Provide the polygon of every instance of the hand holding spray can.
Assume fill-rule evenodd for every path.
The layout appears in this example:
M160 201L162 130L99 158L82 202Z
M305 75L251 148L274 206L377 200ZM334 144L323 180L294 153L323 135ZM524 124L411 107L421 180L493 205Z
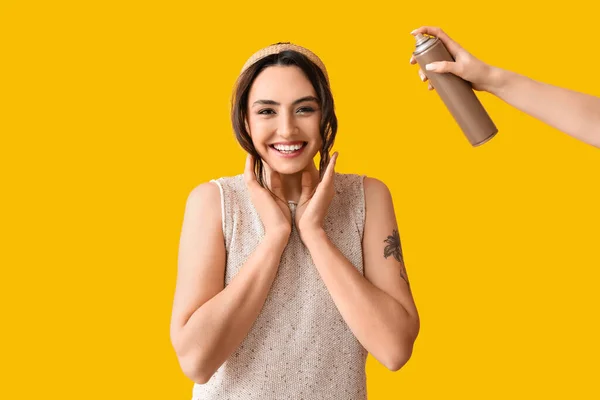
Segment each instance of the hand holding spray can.
M453 58L439 38L430 35L419 34L415 35L416 47L413 53L415 59L463 132L473 147L478 146L490 140L499 131L475 94L470 83L451 73L426 72L425 64L440 61L447 61L454 62Z

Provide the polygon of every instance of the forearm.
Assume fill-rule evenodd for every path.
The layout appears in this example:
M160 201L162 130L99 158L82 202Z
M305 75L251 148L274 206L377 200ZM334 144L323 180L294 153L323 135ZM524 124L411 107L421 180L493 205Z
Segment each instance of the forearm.
M417 330L417 319L410 315L402 304L392 297L369 282L345 257L329 239L324 231L320 230L313 233L307 234L304 240L320 275L340 313L357 339L374 357L391 370L398 370L410 357Z
M266 236L229 284L220 292L194 312L183 329L179 346L179 351L182 365L186 365L190 375L193 380L200 383L206 382L240 344L259 315L276 275L281 256L287 242L287 237Z
M573 137L600 148L600 98L563 88L536 81L525 76L509 71L493 67L491 75L492 84L486 90L495 95L514 107Z

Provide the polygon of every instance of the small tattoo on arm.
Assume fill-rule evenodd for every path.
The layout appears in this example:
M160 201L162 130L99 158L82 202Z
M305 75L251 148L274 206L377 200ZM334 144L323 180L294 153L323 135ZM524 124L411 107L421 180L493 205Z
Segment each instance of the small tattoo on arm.
M388 258L389 256L393 256L400 264L400 273L402 278L409 284L408 278L404 262L401 245L399 234L398 230L394 229L391 235L387 237L384 241L387 245L384 250L384 258Z
M403 257L401 248L400 239L398 231L394 229L392 235L387 237L388 238L384 241L387 245L384 250L384 257L387 259L392 254L396 260L403 263Z

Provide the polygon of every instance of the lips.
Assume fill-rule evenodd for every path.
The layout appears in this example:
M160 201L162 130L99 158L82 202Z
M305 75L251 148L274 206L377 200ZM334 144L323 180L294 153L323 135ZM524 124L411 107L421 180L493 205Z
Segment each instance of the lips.
M294 157L302 153L308 142L297 141L299 142L294 142L278 143L270 144L269 147L277 155L289 158L290 157Z

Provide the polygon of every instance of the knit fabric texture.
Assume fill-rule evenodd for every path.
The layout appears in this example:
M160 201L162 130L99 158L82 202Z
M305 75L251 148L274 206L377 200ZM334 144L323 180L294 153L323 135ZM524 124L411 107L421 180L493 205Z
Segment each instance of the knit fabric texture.
M282 255L278 271L262 310L243 342L205 384L193 384L193 400L279 400L283 399L326 400L366 400L366 385L365 364L368 353L351 332L335 305L294 225L289 240ZM264 229L259 216L250 199L243 175L214 179L221 191L223 229L227 256L225 278L225 285L229 284L264 237ZM363 176L335 173L335 194L324 222L324 228L330 240L360 273L364 275L362 245L365 215ZM289 202L290 209L294 215L296 204Z

